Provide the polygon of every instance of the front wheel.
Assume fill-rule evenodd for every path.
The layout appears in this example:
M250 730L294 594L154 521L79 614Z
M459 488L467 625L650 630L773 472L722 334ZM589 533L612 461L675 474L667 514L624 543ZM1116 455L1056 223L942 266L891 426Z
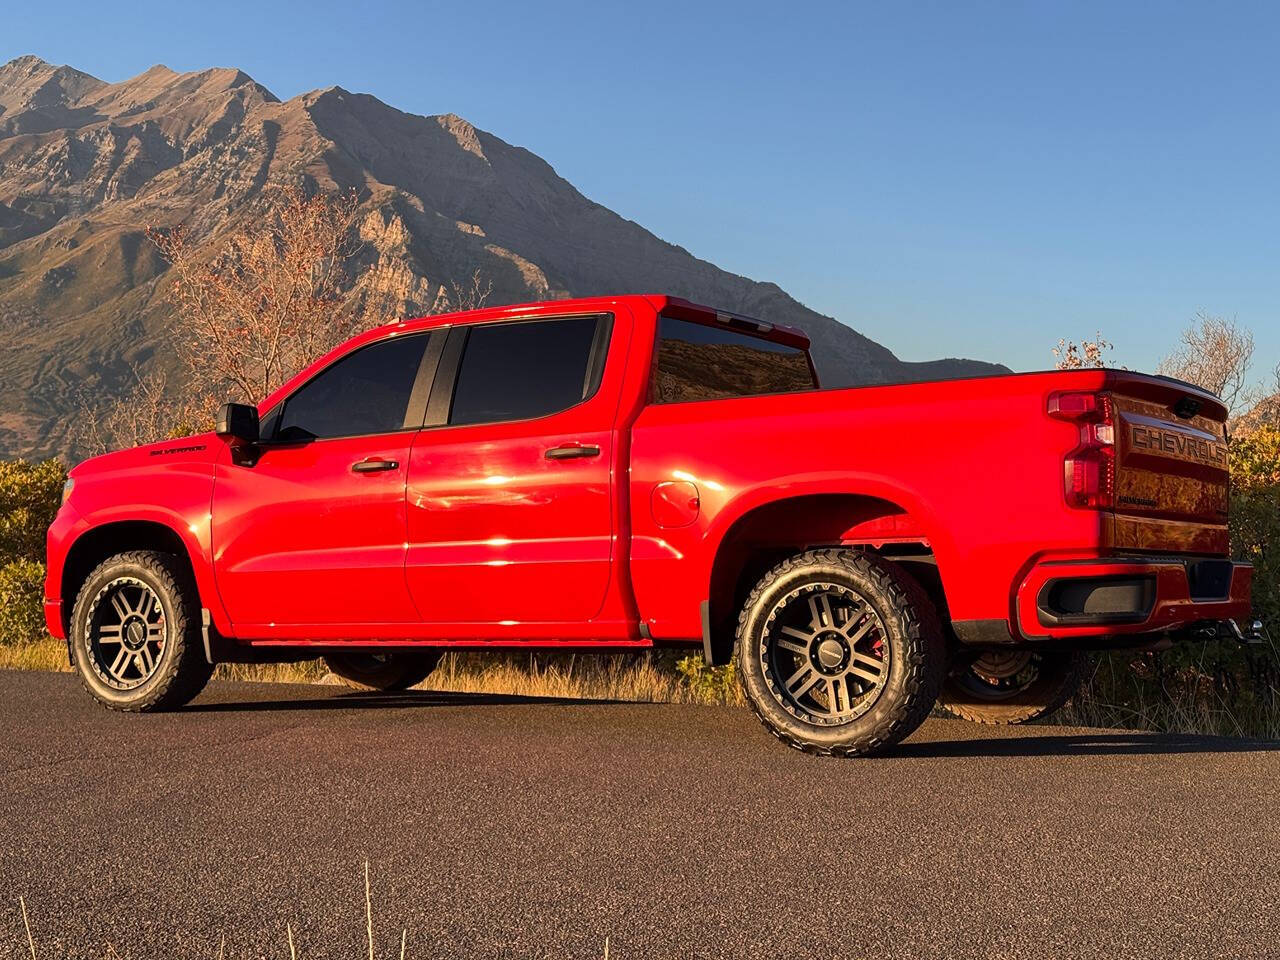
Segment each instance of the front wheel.
M392 652L372 651L355 651L330 654L324 658L329 670L341 679L350 688L362 691L382 691L387 692L405 690L423 681L436 668L442 653L434 650L408 650Z
M1084 653L1060 651L1035 651L1012 649L985 652L975 658L961 660L955 664L943 684L939 702L946 711L959 718L982 724L1023 724L1048 716L1064 706L1079 688L1089 662Z
M137 712L157 711L181 706L197 696L213 672L204 655L199 624L200 605L197 588L184 564L175 555L154 551L130 551L109 558L91 572L77 594L71 618L70 643L73 661L87 691L102 704L114 710Z
M869 554L837 549L811 550L780 563L759 581L741 611L735 642L745 696L764 725L786 744L814 754L847 756L876 754L897 743L921 725L934 704L944 670L945 645L935 609L918 584L893 564Z

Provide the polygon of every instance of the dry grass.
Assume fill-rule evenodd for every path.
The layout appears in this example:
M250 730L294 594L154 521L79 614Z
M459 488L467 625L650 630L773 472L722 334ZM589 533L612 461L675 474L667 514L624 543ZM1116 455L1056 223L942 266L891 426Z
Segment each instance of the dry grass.
M468 693L492 693L534 697L664 703L738 703L735 685L732 695L696 689L684 682L674 667L676 656L662 653L622 654L617 655L445 653L437 669L416 689ZM291 664L229 664L218 667L219 678L256 682L313 683L341 683L320 660Z
M683 681L675 669L676 655L664 653L605 655L559 654L524 654L502 655L461 653L446 654L433 674L421 685L421 689L462 692L501 693L530 696L665 703L712 703L739 702L737 698L701 692Z
M68 661L67 648L63 642L49 638L33 643L7 644L0 643L0 669L35 670L69 672L71 668Z
M1093 672L1075 698L1048 722L1081 726L1121 728L1155 732L1280 739L1280 689L1266 675L1258 676L1241 688L1240 671L1228 675L1237 688L1230 697L1213 678L1219 672L1206 660L1194 661L1161 676L1131 654L1119 652L1098 655ZM1280 662L1280 653L1273 645L1263 662Z
M1100 697L1091 690L1087 690L1045 722L1056 725L1135 730L1149 732L1280 740L1280 707L1251 704L1248 708L1232 707L1204 698L1183 703L1164 698L1153 698L1120 703Z
M682 654L660 652L609 655L449 653L419 689L469 693L488 693L573 699L663 703L742 704L739 686L732 677L682 676L675 666ZM1146 731L1280 739L1280 690L1270 696L1228 703L1210 684L1162 685L1137 675L1122 655L1102 655L1080 695L1047 722L1075 726L1120 728ZM253 682L340 683L319 660L292 664L224 664L217 668L217 678ZM50 638L36 644L0 645L0 669L69 670L64 644Z
M721 684L718 688L688 684L674 669L679 653L643 653L610 655L449 653L419 689L471 693L495 693L539 697L669 703L741 703L736 684ZM326 671L322 661L279 664L226 664L218 666L215 676L221 679L257 682L305 683L340 683ZM0 669L69 671L65 644L52 638L34 644L0 645Z
M297 663L235 664L222 664L217 667L214 675L216 679L256 682L301 683L318 683L323 681L327 673L322 662L317 660Z

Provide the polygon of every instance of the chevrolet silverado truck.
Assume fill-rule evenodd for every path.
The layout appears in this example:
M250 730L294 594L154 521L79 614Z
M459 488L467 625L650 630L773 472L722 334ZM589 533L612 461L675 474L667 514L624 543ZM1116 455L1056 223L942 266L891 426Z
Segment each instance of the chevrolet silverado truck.
M875 754L915 730L936 703L974 722L1023 723L1058 709L1075 690L1088 650L1119 647L1154 649L1180 639L1260 632L1249 618L1251 567L1228 559L1226 409L1217 398L1182 382L1123 371L1091 369L821 390L803 332L660 295L537 303L397 322L361 335L323 357L256 405L226 404L215 432L107 454L75 467L49 535L45 615L91 695L111 709L142 711L179 707L200 692L217 662L325 659L330 670L362 690L399 690L424 681L446 649L630 651L699 645L712 665L736 661L745 696L766 727L788 745L819 754Z

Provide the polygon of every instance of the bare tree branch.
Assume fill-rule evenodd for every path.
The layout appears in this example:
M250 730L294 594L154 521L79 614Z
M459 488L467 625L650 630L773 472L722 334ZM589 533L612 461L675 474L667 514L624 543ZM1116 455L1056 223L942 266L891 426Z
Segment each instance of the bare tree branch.
M1254 352L1254 337L1250 331L1237 325L1237 321L1200 312L1194 322L1182 333L1182 345L1173 354L1161 361L1157 368L1158 373L1188 382L1218 395L1232 413L1238 413L1242 405L1250 401L1246 389L1248 372Z
M492 281L485 278L481 270L476 267L466 284L460 284L455 281L450 281L450 293L444 295L433 312L437 313L474 310L482 308L491 296L493 287Z
M1106 365L1105 353L1114 349L1114 344L1104 339L1099 331L1093 340L1084 340L1078 345L1073 341L1060 339L1057 346L1051 350L1056 359L1055 367L1062 370L1085 368L1099 368Z
M77 441L91 456L197 432L206 428L212 421L217 400L213 396L170 390L166 377L161 373L142 375L135 366L133 370L135 385L119 400L104 406L87 397L80 397L77 419Z
M177 343L195 390L204 393L230 393L236 400L255 401L275 389L302 367L355 332L362 320L345 302L346 265L353 252L352 228L358 203L354 192L336 197L321 193L309 196L297 185L278 188L269 198L265 211L228 239L220 252L210 260L181 226L168 230L148 229L148 235L171 265L172 280L167 293L175 312Z
M147 235L172 267L166 295L174 314L173 341L185 369L181 384L172 384L159 374L142 376L135 370L136 385L123 399L106 406L81 403L79 441L93 453L140 444L210 428L218 403L228 399L259 401L325 352L362 330L392 319L390 296L357 292L348 274L358 243L354 226L358 202L356 193L307 195L299 186L285 186L270 191L262 207L214 251L193 241L183 224L169 229L148 228ZM477 268L465 284L451 283L449 293L442 289L431 311L479 309L492 294L492 284Z

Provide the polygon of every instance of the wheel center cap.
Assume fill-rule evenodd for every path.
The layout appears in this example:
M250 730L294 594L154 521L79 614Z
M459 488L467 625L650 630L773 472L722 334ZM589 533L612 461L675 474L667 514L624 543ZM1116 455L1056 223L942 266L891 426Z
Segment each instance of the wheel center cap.
M142 621L137 619L133 619L128 624L125 631L126 642L130 648L140 648L144 643L146 634L146 630Z
M820 665L826 669L836 669L843 663L845 656L845 648L843 643L833 637L828 637L820 642L817 648L817 655Z

